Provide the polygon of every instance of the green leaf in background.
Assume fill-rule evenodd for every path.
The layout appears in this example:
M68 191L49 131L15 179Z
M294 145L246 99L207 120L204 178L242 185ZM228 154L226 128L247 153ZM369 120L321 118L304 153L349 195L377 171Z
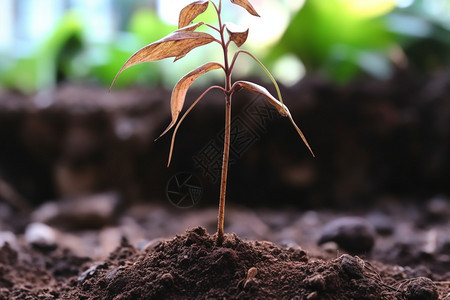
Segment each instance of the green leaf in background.
M126 32L118 34L118 38L111 44L87 44L83 39L83 32L90 28L84 28L80 17L75 13L66 13L53 33L28 57L17 59L10 65L0 71L0 82L3 87L17 90L30 94L56 85L59 79L84 82L89 81L97 82L108 86L112 80L112 76L119 70L123 63L123 58L133 54L135 48L146 45L149 41L159 39L177 28L163 22L153 10L140 9L135 12L130 21ZM136 67L126 71L117 83L117 87L125 87L131 84L143 84L153 86L161 83L161 73L158 65L149 64ZM148 30L155 27L159 30Z
M358 1L328 0L307 0L304 5L294 17L270 58L274 60L288 53L293 54L300 58L309 71L318 69L324 72L337 82L344 83L356 75L362 70L374 76L383 78L389 76L391 71L387 53L395 44L395 36L388 29L385 19L374 13L383 14L384 10L387 12L395 6L388 4L393 1L386 1L386 5L377 12L374 7L365 10L358 9Z
M76 14L69 13L64 16L59 25L50 37L41 44L33 54L28 57L19 59L13 64L5 70L1 70L0 81L4 87L15 89L28 93L32 93L41 89L53 86L56 82L58 70L58 57L66 44L70 42L76 44L80 44L81 38L82 26L80 20Z
M140 9L135 12L130 21L126 33L121 33L115 43L109 46L104 45L100 47L99 52L103 53L104 59L99 63L92 62L91 75L97 78L103 84L107 86L111 83L118 70L122 67L124 57L129 57L134 53L136 48L139 48L149 44L149 41L160 39L177 28L176 26L172 26L164 23L154 11L147 9ZM116 87L121 88L129 86L131 84L144 84L148 86L153 86L161 83L161 74L158 64L144 64L126 70L117 81ZM157 28L157 30L152 30L152 28Z
M394 64L426 73L436 72L450 66L450 0L415 0L409 6L397 7L398 1L390 0L305 0L304 6L294 14L285 33L268 55L260 57L264 63L275 63L281 74L286 77L284 83L293 84L299 80L305 72L312 74L322 74L338 83L344 83L361 74L383 79L390 77L394 69ZM176 24L168 25L145 0L139 1L141 5L132 5L130 1L122 0L120 21L123 31L116 32L114 39L98 41L86 38L90 28L81 15L70 11L63 16L51 34L32 49L26 48L27 57L16 57L11 53L1 54L0 59L0 86L31 94L65 81L83 83L98 83L108 87L117 71L121 68L124 58L131 56L135 50L163 37L177 28ZM190 54L189 59L177 63L177 68L171 68L172 61L164 61L154 64L142 64L126 70L120 77L116 84L120 89L135 84L149 86L163 85L171 86L189 70L207 61L221 59L211 48ZM217 22L214 7L210 5L200 19L209 23ZM234 10L226 9L229 18L233 18ZM205 84L207 78L201 78L197 84Z
M390 29L399 35L399 42L402 46L405 54L408 59L409 65L426 73L442 70L444 68L449 68L450 64L450 0L437 0L433 1L425 0L416 0L409 6L402 9L397 9L387 17Z

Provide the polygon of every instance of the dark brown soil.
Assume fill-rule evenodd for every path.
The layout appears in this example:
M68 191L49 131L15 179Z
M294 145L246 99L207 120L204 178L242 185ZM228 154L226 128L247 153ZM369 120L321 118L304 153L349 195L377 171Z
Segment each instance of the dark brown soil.
M83 258L78 258L66 251L30 248L18 252L5 245L0 252L0 299L186 299L449 299L450 280L444 276L432 275L427 278L419 276L420 270L385 265L345 254L334 259L326 260L311 256L299 247L281 248L270 242L258 241L244 241L234 234L228 234L222 246L216 245L215 238L211 236L200 226L172 239L151 243L139 251L124 239L119 247L104 261L96 262Z
M75 288L76 282L74 279L79 273L83 264L89 262L91 259L78 257L74 255L67 250L61 250L47 251L50 249L43 249L23 248L18 251L11 248L9 244L5 244L0 251L0 299L61 299L65 291Z
M0 90L0 299L353 299L433 299L450 300L450 162L448 153L450 148L450 76L449 72L426 78L404 74L386 82L360 81L343 88L312 78L283 92L291 111L302 127L318 157L313 160L287 120L273 117L268 110L261 119L253 119L267 108L263 102L244 93L237 95L233 112L237 129L245 125L245 147L236 147L230 169L225 232L232 232L221 247L203 228L185 230L200 225L213 233L216 223L215 201L219 185L212 174L206 173L215 161L203 169L196 159L220 138L223 127L223 100L212 93L183 124L184 134L179 134L171 168L166 167L170 137L153 142L169 122L169 92L137 89L107 94L103 88L67 86L31 97ZM203 201L189 209L159 207L166 197L168 182L178 172L191 172L199 176L204 190ZM318 245L325 226L336 218L358 216L371 222L377 230L347 242ZM344 253L345 246L364 253L359 257ZM33 223L46 226L43 232L32 232ZM143 248L142 241L151 241ZM249 208L233 206L239 203Z

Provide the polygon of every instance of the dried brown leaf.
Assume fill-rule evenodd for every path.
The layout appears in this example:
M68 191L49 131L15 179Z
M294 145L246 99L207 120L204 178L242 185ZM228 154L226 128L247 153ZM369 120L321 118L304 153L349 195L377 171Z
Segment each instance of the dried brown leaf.
M227 31L229 35L231 40L239 47L240 47L244 44L247 39L249 31L249 29L246 29L248 30L242 32L232 31L227 27Z
M257 84L251 82L245 81L236 81L234 85L239 87L244 88L254 93L256 93L264 96L278 111L282 116L288 116L287 112L285 111L287 110L286 106L279 101L268 92L267 89Z
M255 16L260 17L260 16L253 7L251 3L247 0L231 0L231 2L242 7L248 11L251 14Z
M210 2L206 0L202 0L200 1L196 1L188 5L181 10L179 17L178 28L182 28L188 25L199 15L203 13L207 8L209 3Z
M126 69L132 66L140 63L156 61L171 57L176 57L175 61L183 57L192 50L196 48L210 43L216 39L209 34L201 32L185 31L176 31L160 40L146 46L139 50L129 58L116 75L111 86L113 86L119 74Z
M223 68L221 64L213 62L209 62L195 69L181 78L173 89L171 97L171 107L172 121L166 129L160 136L161 137L166 133L174 126L183 107L187 91L189 88L198 77L208 72L216 69Z
M201 22L193 24L184 27L177 30L175 31L178 32L192 32L196 30L199 27L205 24L203 23L205 22ZM180 55L176 57L175 56L174 62L182 58L187 54L184 53Z
M233 86L238 86L246 89L254 93L262 95L275 107L282 116L288 117L300 136L307 147L311 153L313 157L315 156L304 135L296 124L291 115L288 109L284 104L280 102L275 98L263 87L257 84L251 82L245 81L237 81Z

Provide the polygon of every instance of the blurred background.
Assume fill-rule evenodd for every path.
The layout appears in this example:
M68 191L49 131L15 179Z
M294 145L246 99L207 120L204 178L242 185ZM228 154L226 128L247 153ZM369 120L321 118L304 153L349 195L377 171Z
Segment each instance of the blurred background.
M281 82L291 86L307 74L319 73L339 83L344 83L364 73L378 79L388 79L393 75L395 67L409 63L423 71L434 71L448 64L449 52L450 3L446 0L418 1L406 0L341 0L321 1L287 0L277 1L259 0L254 3L261 13L262 18L255 18L243 12L242 8L230 4L226 5L224 19L246 27L250 27L250 37L246 47L271 66ZM96 1L72 0L1 0L0 81L3 87L31 93L52 87L61 82L91 83L109 85L115 73L122 65L124 60L141 47L166 35L176 28L179 11L190 1L120 0L100 0ZM173 67L171 60L137 67L123 75L118 83L122 86L141 84L148 86L163 85L170 87L188 70L206 60L216 60L221 58L219 50L209 47L214 49L200 49ZM238 64L238 74L247 74L258 69L249 64ZM212 6L200 19L212 23L216 21Z
M264 62L281 84L285 102L305 134L317 157L312 158L286 119L276 117L263 100L242 92L235 99L233 114L236 133L228 187L230 202L248 205L314 207L355 207L369 205L385 198L420 202L450 192L450 0L253 0L261 18L254 18L240 7L224 1L225 20L250 28L249 40L244 46ZM107 93L110 83L127 58L140 48L163 37L175 29L179 11L191 1L112 0L0 0L0 197L16 206L31 206L48 201L107 192L111 192L126 203L145 201L167 202L167 184L176 173L185 172L198 176L203 194L198 205L215 206L219 187L216 179L218 158L209 158L212 150L221 148L220 140L223 128L223 100L220 94L211 93L187 118L178 135L172 165L166 169L170 137L154 142L170 120L169 101L171 88L181 76L206 61L222 61L219 47L213 44L194 50L175 64L170 59L155 63L138 65L121 74L114 89ZM258 66L248 58L240 57L234 78L250 78L265 85L273 92L272 84ZM213 72L199 80L188 94L188 104L205 89L206 83L222 83L221 72ZM217 21L211 6L198 20L213 23Z

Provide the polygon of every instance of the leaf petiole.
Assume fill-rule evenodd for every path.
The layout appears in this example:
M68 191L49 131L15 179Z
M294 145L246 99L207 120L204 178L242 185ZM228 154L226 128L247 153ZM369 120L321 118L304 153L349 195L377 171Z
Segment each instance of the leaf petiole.
M235 63L239 54L242 53L244 53L248 55L256 61L257 63L263 70L270 79L274 85L277 92L277 95L280 102L283 103L283 102L280 90L278 85L274 77L273 76L260 60L255 57L254 55L249 52L245 50L238 50L235 54L232 61L230 68L233 69Z
M216 27L209 24L203 24L210 28L220 33L220 30Z

